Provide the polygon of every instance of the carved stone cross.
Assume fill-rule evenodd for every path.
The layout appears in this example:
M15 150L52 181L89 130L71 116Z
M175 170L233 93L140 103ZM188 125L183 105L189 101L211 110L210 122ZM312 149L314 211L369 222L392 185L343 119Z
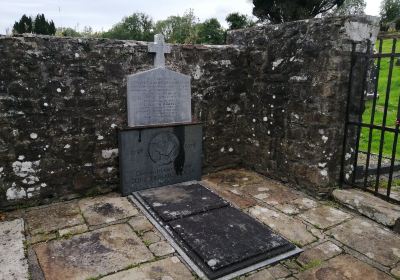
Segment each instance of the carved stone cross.
M164 54L166 53L170 53L171 51L171 46L167 44L165 44L164 37L162 34L156 34L154 38L154 43L150 43L148 47L148 51L151 53L155 53L156 54L154 62L154 67L157 68L161 67L165 68L165 58Z

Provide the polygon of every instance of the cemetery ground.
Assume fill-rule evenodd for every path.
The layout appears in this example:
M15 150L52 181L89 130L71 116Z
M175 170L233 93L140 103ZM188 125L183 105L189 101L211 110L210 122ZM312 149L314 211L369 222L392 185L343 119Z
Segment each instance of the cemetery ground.
M195 275L158 231L130 201L116 193L111 193L101 196L85 198L43 206L0 213L0 279L149 279L176 280L197 279ZM236 279L268 280L273 279L352 279L357 280L380 279L400 279L400 236L385 226L393 226L397 217L391 216L388 206L378 199L355 190L335 190L334 197L353 208L351 198L361 204L364 199L369 207L363 213L373 219L379 217L380 224L336 203L331 200L317 200L289 186L243 169L221 171L204 176L203 182L212 190L246 213L266 224L275 231L305 250L299 257L283 261ZM398 206L392 205L393 210L399 212Z

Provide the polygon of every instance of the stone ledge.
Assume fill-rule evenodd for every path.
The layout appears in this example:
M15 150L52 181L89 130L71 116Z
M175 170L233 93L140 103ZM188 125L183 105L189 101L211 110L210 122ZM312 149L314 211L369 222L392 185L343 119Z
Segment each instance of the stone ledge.
M25 256L24 249L25 238L24 233L24 223L23 219L16 219L16 220L0 223L0 279L8 279L29 280L28 265L27 260Z
M377 197L372 194L367 193L360 190L352 189L347 190L337 189L332 194L335 199L340 203L351 209L356 211L361 214L368 217L373 220L379 223L388 227L394 228L395 232L400 232L400 206L395 205L385 201Z

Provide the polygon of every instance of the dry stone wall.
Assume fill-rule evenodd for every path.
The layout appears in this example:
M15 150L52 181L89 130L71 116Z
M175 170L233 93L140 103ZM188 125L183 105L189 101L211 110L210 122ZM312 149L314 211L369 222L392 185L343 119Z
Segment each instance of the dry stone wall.
M351 42L360 41L358 51L365 51L365 39L375 40L378 25L373 18L361 17L320 19L260 27L232 32L228 36L229 45L214 46L173 45L171 54L167 56L167 68L192 76L192 106L194 119L204 122L204 172L231 167L247 167L276 178L298 184L316 194L326 192L337 183L343 135L344 118L350 61ZM118 166L117 129L127 125L126 100L126 75L153 68L153 56L147 52L147 43L104 39L66 38L39 36L2 37L0 39L0 208L4 208L42 203L115 190L119 186Z

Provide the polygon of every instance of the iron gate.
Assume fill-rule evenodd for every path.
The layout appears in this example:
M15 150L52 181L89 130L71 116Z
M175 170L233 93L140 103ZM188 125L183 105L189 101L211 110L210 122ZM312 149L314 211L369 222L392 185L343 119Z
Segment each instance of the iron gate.
M353 44L346 113L345 135L343 146L343 154L341 170L341 183L361 188L387 200L400 203L400 150L398 146L398 139L400 120L400 56L398 40L400 35L380 35L375 45L369 42L365 52L360 53L357 49L359 44ZM356 77L355 72L363 77L363 81L356 81L354 77Z

